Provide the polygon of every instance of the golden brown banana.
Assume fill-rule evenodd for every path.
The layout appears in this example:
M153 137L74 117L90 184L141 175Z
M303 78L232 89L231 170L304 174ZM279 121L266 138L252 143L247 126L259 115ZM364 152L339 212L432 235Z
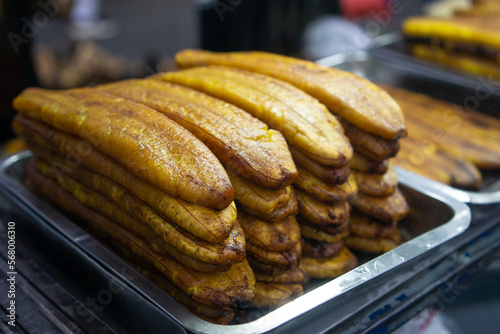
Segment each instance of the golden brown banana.
M288 270L281 274L273 276L266 275L258 272L255 273L256 281L260 282L277 283L291 283L306 284L310 279L309 275L302 269L300 265L294 269Z
M347 221L349 217L350 206L348 201L340 202L333 204L328 204L320 201L307 193L297 189L295 192L296 194L299 205L299 216L300 216L309 221L320 226L331 224L338 225Z
M37 147L53 156L55 151L60 156L65 157L64 162L54 161L50 164L57 174L70 173L80 164L107 177L128 190L138 198L148 204L164 217L170 221L196 236L211 243L218 243L227 238L237 219L236 207L233 203L225 209L219 211L172 197L163 191L154 187L133 175L118 163L96 150L90 144L72 136L51 128L39 122L17 115L13 123L13 128L16 133L27 140L32 147Z
M140 257L172 281L176 286L199 302L218 308L228 307L233 308L242 308L250 306L253 302L255 277L246 260L232 265L229 271L222 273L203 273L186 267L169 257L155 252L150 248L149 244L107 218L86 208L73 197L62 191L54 181L42 176L34 168L28 168L27 181L27 186L63 207L69 211L74 212L86 219L93 228L103 233L113 240L119 242L126 251Z
M258 217L266 221L271 222L276 222L297 214L299 210L298 202L295 193L295 191L292 187L291 197L286 206L276 210L269 213L264 213L260 212L260 209L256 210L246 206L242 205L238 205L238 211L240 209L248 214Z
M337 256L344 247L344 243L343 240L336 242L326 242L315 239L312 239L303 237L301 238L302 248L302 257L309 257L313 258L322 259L329 258Z
M300 262L301 248L300 242L297 242L291 249L278 252L266 250L257 246L247 242L246 247L247 257L251 267L256 271L273 275L276 273L280 273L294 268L298 266ZM271 273L266 270L261 270L266 266L272 266L273 270ZM257 261L259 264L255 265Z
M389 163L388 159L384 160L381 162L377 162L369 159L365 157L360 154L355 152L351 161L350 162L350 166L351 170L360 171L358 172L366 173L383 174L387 171Z
M300 239L300 228L294 216L290 216L282 220L275 222L267 222L257 217L246 214L240 210L238 213L238 219L244 231L246 239L251 243L266 250L275 251L284 251L293 248Z
M386 237L379 237L373 238L363 237L356 235L352 234L345 238L345 244L350 248L362 252L375 254L379 254L387 252L395 248L400 245L402 241L401 234L398 228L396 228Z
M100 86L99 89L129 99L157 110L187 129L208 146L224 165L250 181L266 187L279 188L289 185L297 175L296 169L285 140L281 133L268 128L266 124L237 107L194 90L170 83L150 79L148 80L129 80Z
M394 158L394 164L406 169L446 184L456 187L466 189L479 189L482 184L482 175L479 169L471 162L462 158L454 156L436 148L435 144L419 140L412 137L408 137L401 140L401 149L397 157Z
M404 196L398 187L391 195L384 197L376 197L368 195L359 192L351 201L352 206L367 214L386 222L391 223L403 219L408 213L410 209L408 204Z
M426 95L397 88L387 88L393 97L398 101L406 115L408 128L412 138L434 142L437 147L458 157L464 158L472 162L482 169L500 169L500 127L500 122L492 117L478 116L479 112L465 109L447 102L438 100Z
M384 175L376 174L364 173L353 170L352 173L354 175L355 179L358 189L358 191L372 196L382 197L391 195L394 192L398 185L398 179L397 174L392 165L389 165L388 169Z
M224 67L201 67L175 72L168 72L154 76L159 79L196 89L231 103L247 111L273 128L281 132L289 143L313 159L323 164L331 166L343 166L352 158L352 149L339 122L328 111L322 104L299 89L285 82L266 76L246 71Z
M280 189L270 189L253 183L241 177L233 171L227 168L227 172L235 192L235 201L243 206L251 209L264 215L271 214L274 212L287 206L292 196L292 187L288 186Z
M155 213L152 209L135 198L124 189L102 178L94 179L94 187L90 188L77 181L65 174L57 177L48 164L38 160L36 164L37 169L47 176L56 179L57 183L66 191L71 194L83 205L99 213L141 237L155 243L157 253L162 250L172 256L176 255L172 252L168 252L170 247L162 247L165 243L175 248L186 255L197 260L213 264L222 265L242 261L245 255L245 241L243 231L237 222L228 238L219 244L214 245L204 242L173 226ZM89 175L81 175L84 179L88 180L93 177Z
M344 127L346 135L350 140L353 147L356 152L371 160L381 163L389 158L394 157L398 152L400 147L398 139L392 140L388 140L365 131L343 120L341 122Z
M348 222L338 225L319 227L313 224L309 224L305 221L300 221L299 225L301 231L301 235L306 238L313 239L321 241L328 243L336 243L341 241L350 234L350 230Z
M185 50L176 54L175 61L180 68L209 65L220 65L239 68L271 76L290 83L303 90L320 101L333 113L342 117L364 130L387 139L394 139L404 136L406 132L404 121L404 116L396 102L382 89L365 79L347 72L332 68L326 68L309 61L273 54L261 52L243 52L217 53L200 50Z
M303 257L302 261L304 269L309 275L312 278L334 278L344 274L358 266L358 260L354 254L345 246L337 256L325 259L317 259L309 257Z
M303 288L301 284L290 284L276 283L256 282L255 287L255 297L254 306L258 308L262 308L271 309L277 308L299 296L303 294Z
M294 182L294 187L303 191L314 197L319 201L330 204L347 201L357 193L358 189L354 175L350 176L346 182L342 184L328 184L320 180L306 170L299 166L298 165L299 177Z
M86 88L63 91L52 91L29 87L14 99L13 106L22 115L45 123L61 131L69 133L89 142L98 150L114 159L138 177L173 196L195 203L217 209L224 209L233 201L234 192L226 173L220 162L204 144L182 127L154 110L130 101L100 91L96 89Z
M363 237L370 238L384 238L389 236L393 231L396 227L397 223L389 223L378 220L375 218L363 213L358 210L351 210L351 216L349 222L350 229L352 234Z
M329 183L338 184L342 184L346 182L350 174L350 168L348 163L344 166L338 167L325 166L310 158L292 145L289 145L289 149L296 164L301 166L308 171L324 182Z

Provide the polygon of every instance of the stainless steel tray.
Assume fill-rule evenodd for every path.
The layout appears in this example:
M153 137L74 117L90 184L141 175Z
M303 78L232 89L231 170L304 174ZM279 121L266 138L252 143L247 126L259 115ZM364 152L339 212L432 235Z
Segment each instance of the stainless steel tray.
M369 260L353 270L335 279L329 280L314 280L306 286L304 295L281 307L268 313L259 311L247 312L238 319L241 323L227 326L211 324L200 319L135 271L134 279L130 281L130 275L123 275L125 267L127 272L134 271L123 260L112 254L106 246L80 228L80 227L28 191L23 185L26 165L31 156L31 152L24 152L0 161L0 192L12 201L18 203L19 209L37 224L46 224L50 226L59 240L70 248L87 254L91 265L96 272L109 272L114 276L143 297L142 308L155 307L191 332L200 333L236 333L291 332L294 323L322 314L327 310L338 309L329 320L330 326L340 323L358 310L373 302L443 257L452 251L445 246L447 241L463 233L469 226L471 217L469 207L444 191L441 184L398 169L401 189L412 208L407 218L399 223L405 242L394 250ZM346 303L346 298L356 302Z
M338 68L366 78L376 83L381 83L421 93L462 106L467 106L494 117L500 118L500 82L491 80L491 78L471 77L452 72L435 65L426 63L390 50L380 49L376 49L365 52L357 52L347 55L339 54L317 61L322 65ZM467 191L445 185L441 190L463 202L475 205L490 205L500 203L500 172L483 172L484 186L478 191Z

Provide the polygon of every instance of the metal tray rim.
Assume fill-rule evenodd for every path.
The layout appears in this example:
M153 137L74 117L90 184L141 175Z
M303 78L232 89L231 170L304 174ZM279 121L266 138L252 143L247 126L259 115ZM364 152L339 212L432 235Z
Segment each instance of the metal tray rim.
M169 310L164 307L170 300L165 301L152 299L148 293L137 288L147 300L171 315L187 329L196 333L260 333L270 331L319 306L324 303L329 301L369 280L393 269L405 262L415 258L465 231L469 227L471 220L471 215L469 207L442 189L444 185L396 167L400 183L437 200L447 205L453 212L453 217L447 222L415 238L408 241L391 251L377 257L370 261L335 279L331 280L288 303L251 322L233 325L218 325L210 323L188 314L186 309L176 310ZM21 159L31 156L30 151L26 151L0 160L0 187L7 191L13 196L22 201L30 200L29 193L25 199L19 192L20 187L18 182L10 178L5 172L10 165ZM63 235L68 238L76 237L63 230ZM77 245L84 248L88 239ZM47 222L59 230L61 226L54 226L53 222Z

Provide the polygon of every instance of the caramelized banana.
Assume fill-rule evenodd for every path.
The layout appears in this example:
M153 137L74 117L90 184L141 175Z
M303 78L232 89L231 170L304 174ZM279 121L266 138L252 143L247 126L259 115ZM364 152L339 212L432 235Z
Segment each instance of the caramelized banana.
M188 269L178 262L167 256L154 252L148 243L97 212L88 209L79 203L76 199L60 189L54 181L42 176L32 168L28 168L27 185L36 192L41 193L47 198L57 203L69 211L76 213L85 219L95 229L106 235L114 241L122 245L122 248L142 258L169 279L184 292L190 295L196 301L217 308L243 308L248 307L253 303L255 278L252 270L245 259L240 263L233 264L229 271L215 274L203 273L192 269Z
M260 209L256 210L246 206L242 205L238 205L238 210L242 209L241 210L249 214L260 218L266 221L271 222L276 222L297 214L299 210L298 202L296 197L295 192L292 187L291 197L286 206L277 210L273 211L269 213L264 213L260 212Z
M462 158L451 155L436 148L435 144L418 140L412 137L408 137L401 140L401 149L397 157L394 158L394 163L399 166L406 169L438 181L456 187L464 189L478 189L482 184L482 175L479 169L472 163Z
M365 131L345 121L341 122L344 127L346 135L348 136L355 151L369 159L380 163L396 155L400 149L399 140L388 140Z
M328 204L330 204L347 201L357 193L358 189L354 175L350 176L346 182L340 185L332 184L328 184L316 178L313 174L298 166L299 176L294 183L294 187L307 193L319 201Z
M307 257L321 259L329 258L337 256L344 247L344 243L343 240L336 242L325 242L320 240L303 237L301 238L302 248L302 257Z
M364 173L356 171L352 171L356 181L360 193L361 192L373 196L382 197L391 195L394 192L398 185L398 179L397 174L393 167L390 164L387 171L384 175L376 174Z
M273 309L278 307L286 303L303 294L303 288L301 284L288 284L276 283L256 282L255 287L255 297L254 306L258 308L262 308Z
M294 268L298 266L300 262L301 248L300 242L297 242L291 249L279 252L271 251L261 248L250 243L246 244L247 257L249 257L251 267L257 271L266 272L262 270L259 266L254 267L255 261L258 261L260 264L272 266L278 268L278 272L283 272Z
M338 226L334 226L318 227L313 224L307 224L301 220L300 225L301 235L306 238L313 239L321 241L328 243L336 243L341 241L350 234L350 230L348 222L343 223L343 224Z
M172 197L163 191L154 187L133 175L118 163L96 150L92 145L77 138L54 129L40 123L18 115L14 118L13 127L14 131L29 142L31 147L38 148L47 154L51 154L52 158L51 166L57 174L67 173L72 174L80 164L91 170L96 171L130 191L135 196L149 205L168 220L194 235L211 243L218 243L227 238L237 219L236 207L233 203L224 210L219 211ZM55 159L58 156L65 157L63 161Z
M55 178L60 186L66 191L71 194L83 205L101 214L111 220L134 232L142 238L153 241L158 247L167 252L169 248L161 246L165 243L175 248L181 252L197 260L213 264L226 264L242 261L245 255L245 242L243 230L236 224L228 238L219 244L213 245L202 241L173 226L159 216L149 207L132 196L124 189L103 179L97 179L98 183L94 183L94 187L90 188L64 174L57 177L48 164L38 160L36 166L38 170L48 177ZM88 180L92 176L83 176ZM175 255L171 252L167 253L171 256ZM155 249L156 253L160 251Z
M278 283L293 283L304 284L309 282L310 278L308 274L302 269L300 265L298 267L286 271L283 273L275 276L271 276L256 272L255 275L257 282Z
M329 204L319 201L312 196L300 190L295 191L299 205L299 215L307 220L320 226L330 224L338 225L344 223L349 217L350 206L348 201L340 202L333 204Z
M334 278L346 273L351 270L358 266L358 260L354 254L345 246L340 253L340 254L335 257L324 259L318 259L307 257L303 257L302 261L304 269L309 275L312 278Z
M310 158L292 145L289 145L289 149L296 164L301 166L315 176L324 182L329 183L338 184L342 184L346 182L350 174L350 168L348 163L344 166L338 167L325 166Z
M326 68L312 62L279 55L261 52L241 52L217 53L200 50L185 50L178 53L175 58L177 65L181 68L208 65L220 65L239 68L271 76L290 83L316 98L322 103L334 114L338 115L366 131L387 139L398 139L406 134L404 116L396 102L382 89L365 79L350 73L333 68Z
M90 143L98 150L116 160L136 176L175 197L179 197L187 201L217 209L224 209L233 201L234 192L226 173L220 162L204 144L182 127L154 110L127 100L104 93L96 89L86 88L63 91L52 91L29 87L14 99L13 105L20 115L40 121L57 129L74 135Z
M285 82L266 76L246 71L224 67L200 67L176 72L170 72L159 74L156 78L196 89L231 103L245 110L275 129L281 132L289 143L313 159L325 165L334 166L343 166L352 158L352 149L337 119L330 114L325 106L299 89Z
M294 215L275 222L267 222L257 217L246 214L240 210L238 213L238 219L244 231L246 239L251 243L266 250L275 251L284 251L293 248L300 239L300 229Z
M269 129L266 124L235 106L188 88L170 83L149 79L151 80L127 80L98 87L107 92L129 99L157 110L187 129L208 146L225 166L235 171L243 177L262 186L273 188L284 187L290 184L297 175L294 163L282 134L274 130Z
M387 171L389 163L388 159L384 160L381 162L377 162L369 159L365 157L360 154L355 152L351 161L350 162L350 169L364 173L383 174Z
M383 221L391 223L403 219L408 213L410 209L408 204L404 196L400 190L397 187L393 194L386 197L376 197L360 193L359 193L351 200L351 204L358 209L366 213Z
M389 236L396 228L397 223L390 223L384 222L363 213L358 210L351 210L351 216L349 222L350 229L352 234L363 237L370 238L384 238Z
M481 169L500 169L500 129L494 126L500 126L500 122L493 117L477 116L478 112L465 109L447 102L438 100L426 95L395 88L387 88L390 93L400 104L407 117L407 125L412 138L431 141L440 149L472 162Z
M287 186L286 188L276 189L265 188L256 184L253 184L249 181L237 175L234 171L227 169L227 172L235 192L235 201L240 204L264 215L271 214L274 212L287 206L292 197L292 186Z
M352 234L345 239L345 244L351 249L367 253L378 254L384 253L389 251L395 248L400 245L402 240L400 232L396 227L387 237L379 237L373 238L363 237L356 235Z

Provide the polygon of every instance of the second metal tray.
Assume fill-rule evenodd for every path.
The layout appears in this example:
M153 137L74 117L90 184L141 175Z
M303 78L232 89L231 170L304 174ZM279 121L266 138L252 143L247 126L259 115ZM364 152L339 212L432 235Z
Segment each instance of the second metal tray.
M467 107L500 119L500 82L492 81L486 78L474 78L447 71L436 66L429 66L412 58L384 49L374 49L369 51L361 51L346 55L339 54L317 61L322 65L336 68L347 71L366 78L375 83L381 83L420 93L461 106ZM467 191L445 185L441 190L463 202L475 205L492 205L500 203L500 172L483 172L484 186L478 191ZM484 207L481 213L485 213Z

